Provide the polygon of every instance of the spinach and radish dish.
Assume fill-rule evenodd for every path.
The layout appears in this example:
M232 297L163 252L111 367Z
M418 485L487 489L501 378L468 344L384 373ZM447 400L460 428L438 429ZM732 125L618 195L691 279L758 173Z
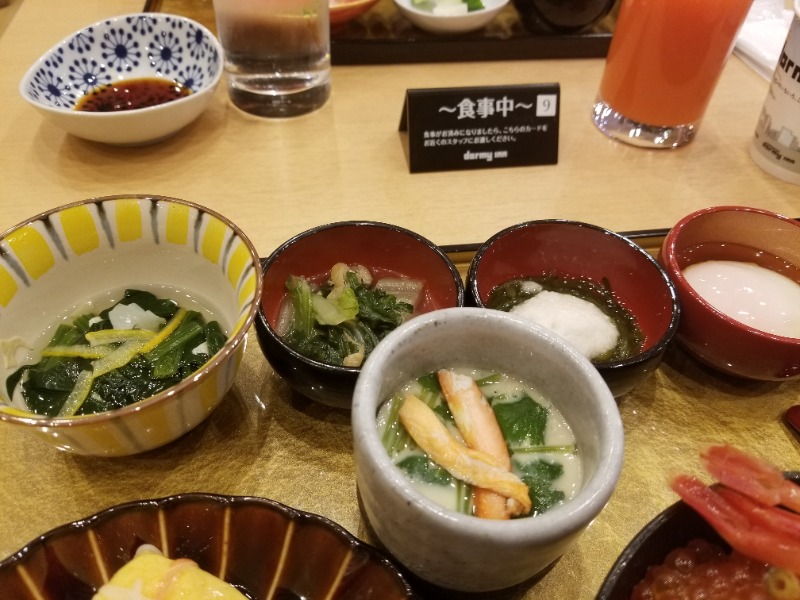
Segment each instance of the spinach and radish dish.
M377 277L364 266L336 263L321 283L301 276L290 275L285 284L287 294L282 305L276 331L286 345L308 358L328 364L349 367L359 367L381 339L415 313L415 308L422 297L423 281L392 275Z
M30 412L49 417L66 417L86 415L122 408L156 394L172 386L194 373L222 348L228 338L217 321L207 321L200 312L183 308L171 299L163 299L147 291L130 289L125 291L121 300L98 314L90 313L82 314L65 323L60 323L37 363L25 365L13 372L6 380L6 392L18 405L20 397Z

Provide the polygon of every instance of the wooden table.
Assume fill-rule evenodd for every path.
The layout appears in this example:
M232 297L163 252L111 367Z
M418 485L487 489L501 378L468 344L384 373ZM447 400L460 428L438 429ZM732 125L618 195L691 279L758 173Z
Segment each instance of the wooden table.
M589 59L335 67L331 100L317 113L286 121L262 120L239 113L227 100L223 85L208 112L174 138L150 147L121 149L81 141L44 122L16 91L24 71L46 49L76 29L103 18L140 10L142 0L85 0L81 3L25 0L1 39L0 112L0 229L6 229L40 211L82 198L123 193L152 193L184 198L215 208L241 226L264 256L295 233L322 223L348 219L380 220L411 228L442 245L477 243L505 227L525 220L556 217L582 220L623 232L668 227L690 211L713 204L745 204L800 216L800 188L770 177L751 162L746 151L768 84L736 58L728 62L696 141L679 151L647 151L610 141L595 130L589 115L604 61ZM225 401L205 423L175 443L143 455L122 459L94 459L62 453L13 427L0 426L0 558L49 529L124 501L194 491L265 496L333 519L361 538L370 539L357 508L348 415L296 397L266 364L252 335L239 380ZM664 483L669 472L699 472L698 450L712 442L727 442L742 446L788 469L800 467L800 440L779 422L784 410L798 401L798 384L750 383L723 377L702 367L675 347L655 375L619 402L626 433L626 457L619 485L609 505L582 538L525 598L591 600L610 566L634 533L675 498ZM559 165L410 175L397 128L407 88L549 82L560 81L562 93Z

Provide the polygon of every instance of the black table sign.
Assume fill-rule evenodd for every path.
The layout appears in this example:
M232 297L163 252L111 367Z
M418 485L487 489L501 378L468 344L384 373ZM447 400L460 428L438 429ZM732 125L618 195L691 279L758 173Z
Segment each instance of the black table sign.
M533 165L558 164L560 86L556 83L542 84L407 90L399 130L408 134L408 156L410 173Z

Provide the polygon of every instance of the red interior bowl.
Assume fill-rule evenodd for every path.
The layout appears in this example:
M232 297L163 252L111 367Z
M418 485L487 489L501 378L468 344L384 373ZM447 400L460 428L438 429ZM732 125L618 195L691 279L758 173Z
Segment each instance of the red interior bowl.
M389 600L418 599L395 565L381 552L357 539L337 524L321 516L297 510L266 498L190 493L165 498L134 501L109 508L84 519L58 527L38 537L0 563L0 596L5 599L39 598L48 600L87 599L119 569L130 561L141 544L153 544L168 557L192 559L203 569L225 580L250 598L304 598L310 600L329 598L379 598Z
M616 298L635 318L644 335L643 349L636 356L620 361L610 361L596 365L616 396L627 392L655 368L676 330L679 313L676 291L665 272L645 250L625 237L595 225L565 220L541 220L516 225L498 233L483 244L476 254L470 267L467 286L470 300L478 306L485 307L491 292L495 287L515 278L554 275L564 278L582 278L601 284L606 278Z
M327 274L335 262L365 265L373 274L387 272L425 281L425 300L422 306L422 312L440 308L458 306L463 300L463 289L459 286L460 278L451 261L435 245L413 232L394 226L371 222L340 222L312 229L290 240L275 251L265 264L261 305L271 328L276 326L281 303L285 293L285 283L290 275L302 275L312 280Z
M352 392L359 369L321 363L303 356L286 346L275 332L285 291L285 283L290 275L302 275L311 280L325 276L336 262L366 266L375 275L399 275L424 281L423 300L418 308L419 312L462 306L464 299L463 283L456 267L446 254L432 242L413 232L394 225L363 221L348 221L323 225L304 232L285 242L266 259L263 270L263 290L256 330L263 352L273 368L301 394L330 405L349 408Z
M677 338L684 348L702 362L728 374L756 380L786 380L800 377L800 339L778 336L754 329L727 316L715 309L690 286L683 274L683 268L690 264L686 253L700 244L717 243L715 254L704 258L722 260L740 260L736 247L746 246L782 259L800 268L800 222L766 210L737 206L722 206L703 209L687 215L674 226L664 240L659 259L676 285L682 306L682 316Z
M336 33L344 29L349 22L355 19L372 8L379 0L334 0L330 2L330 25L332 33Z

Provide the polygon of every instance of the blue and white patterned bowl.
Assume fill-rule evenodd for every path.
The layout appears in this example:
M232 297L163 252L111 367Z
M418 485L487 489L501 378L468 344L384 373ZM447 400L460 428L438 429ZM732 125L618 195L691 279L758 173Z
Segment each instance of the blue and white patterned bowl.
M159 13L136 13L107 19L75 32L51 48L27 71L20 84L21 95L51 121L72 134L85 139L117 145L140 145L154 142L172 135L198 117L207 106L222 76L222 50L218 41L206 27L186 17ZM176 82L190 89L192 93L182 98L160 105L118 112L84 112L75 109L76 101L99 86L120 81L141 78L158 78Z

